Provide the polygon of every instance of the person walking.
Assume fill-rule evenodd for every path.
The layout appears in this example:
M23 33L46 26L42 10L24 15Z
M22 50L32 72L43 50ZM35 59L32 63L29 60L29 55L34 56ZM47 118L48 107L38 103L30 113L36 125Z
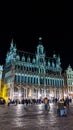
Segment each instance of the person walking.
M47 97L44 98L44 103L45 111L48 111L50 107L49 106L49 101Z

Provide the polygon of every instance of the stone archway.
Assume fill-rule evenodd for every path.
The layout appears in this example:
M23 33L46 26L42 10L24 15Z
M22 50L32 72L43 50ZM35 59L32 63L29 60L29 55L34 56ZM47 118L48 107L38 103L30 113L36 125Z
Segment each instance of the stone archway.
M14 87L14 99L18 99L18 96L19 92L18 87Z
M19 98L23 99L24 97L24 89L25 88L21 87L19 89Z

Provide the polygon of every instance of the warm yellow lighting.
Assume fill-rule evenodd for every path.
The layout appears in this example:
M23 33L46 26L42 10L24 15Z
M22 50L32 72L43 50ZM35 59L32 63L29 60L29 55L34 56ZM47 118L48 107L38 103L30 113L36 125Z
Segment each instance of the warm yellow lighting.
M32 91L30 87L29 93L29 97L31 97L32 93Z
M5 98L6 104L8 100L7 92L7 88L8 88L6 83L3 81L2 82L1 88L0 97L2 97L4 100Z
M7 85L5 83L4 86L2 90L2 96L6 101L7 103Z

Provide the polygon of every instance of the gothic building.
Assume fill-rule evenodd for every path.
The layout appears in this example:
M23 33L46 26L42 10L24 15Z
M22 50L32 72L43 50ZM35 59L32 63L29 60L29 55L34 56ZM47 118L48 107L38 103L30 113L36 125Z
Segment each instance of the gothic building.
M1 85L3 72L3 65L0 65L0 98L1 96Z
M71 98L73 98L73 70L71 66L69 65L66 70L65 72L66 78L63 78L66 80L66 84L65 84L67 87L66 86L67 90L67 94L65 94Z
M62 73L62 71L60 57L59 55L53 54L53 57L51 58L46 56L43 44L42 43L42 38L39 38L38 45L36 48L36 52L34 54L22 51L17 50L16 46L13 42L13 39L11 42L10 48L8 52L7 53L4 68L4 78L7 84L8 88L8 96L12 99L33 98L37 99L40 98L48 97L49 98L59 98L63 96L64 79L61 73Z

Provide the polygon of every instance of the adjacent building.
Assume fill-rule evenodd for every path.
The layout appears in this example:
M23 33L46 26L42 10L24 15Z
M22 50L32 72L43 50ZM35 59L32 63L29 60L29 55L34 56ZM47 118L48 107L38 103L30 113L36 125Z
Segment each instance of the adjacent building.
M67 96L70 96L68 97L73 98L73 70L71 66L69 65L65 73L66 77L65 80L66 78L66 84L65 84L67 87L66 86L67 90Z
M10 97L12 99L19 99L21 100L22 98L27 99L31 98L34 99L34 98L37 99L46 97L51 98L59 98L63 96L64 80L63 76L62 75L62 71L60 57L59 55L53 54L53 56L51 57L47 57L45 51L42 41L42 38L39 38L38 44L34 53L34 54L30 52L30 53L23 51L21 51L17 49L15 44L14 43L12 39L10 46L10 47L7 53L4 68L4 77L6 84L7 82L8 92L8 97Z
M3 65L0 65L0 98L1 96L1 84L3 72Z

